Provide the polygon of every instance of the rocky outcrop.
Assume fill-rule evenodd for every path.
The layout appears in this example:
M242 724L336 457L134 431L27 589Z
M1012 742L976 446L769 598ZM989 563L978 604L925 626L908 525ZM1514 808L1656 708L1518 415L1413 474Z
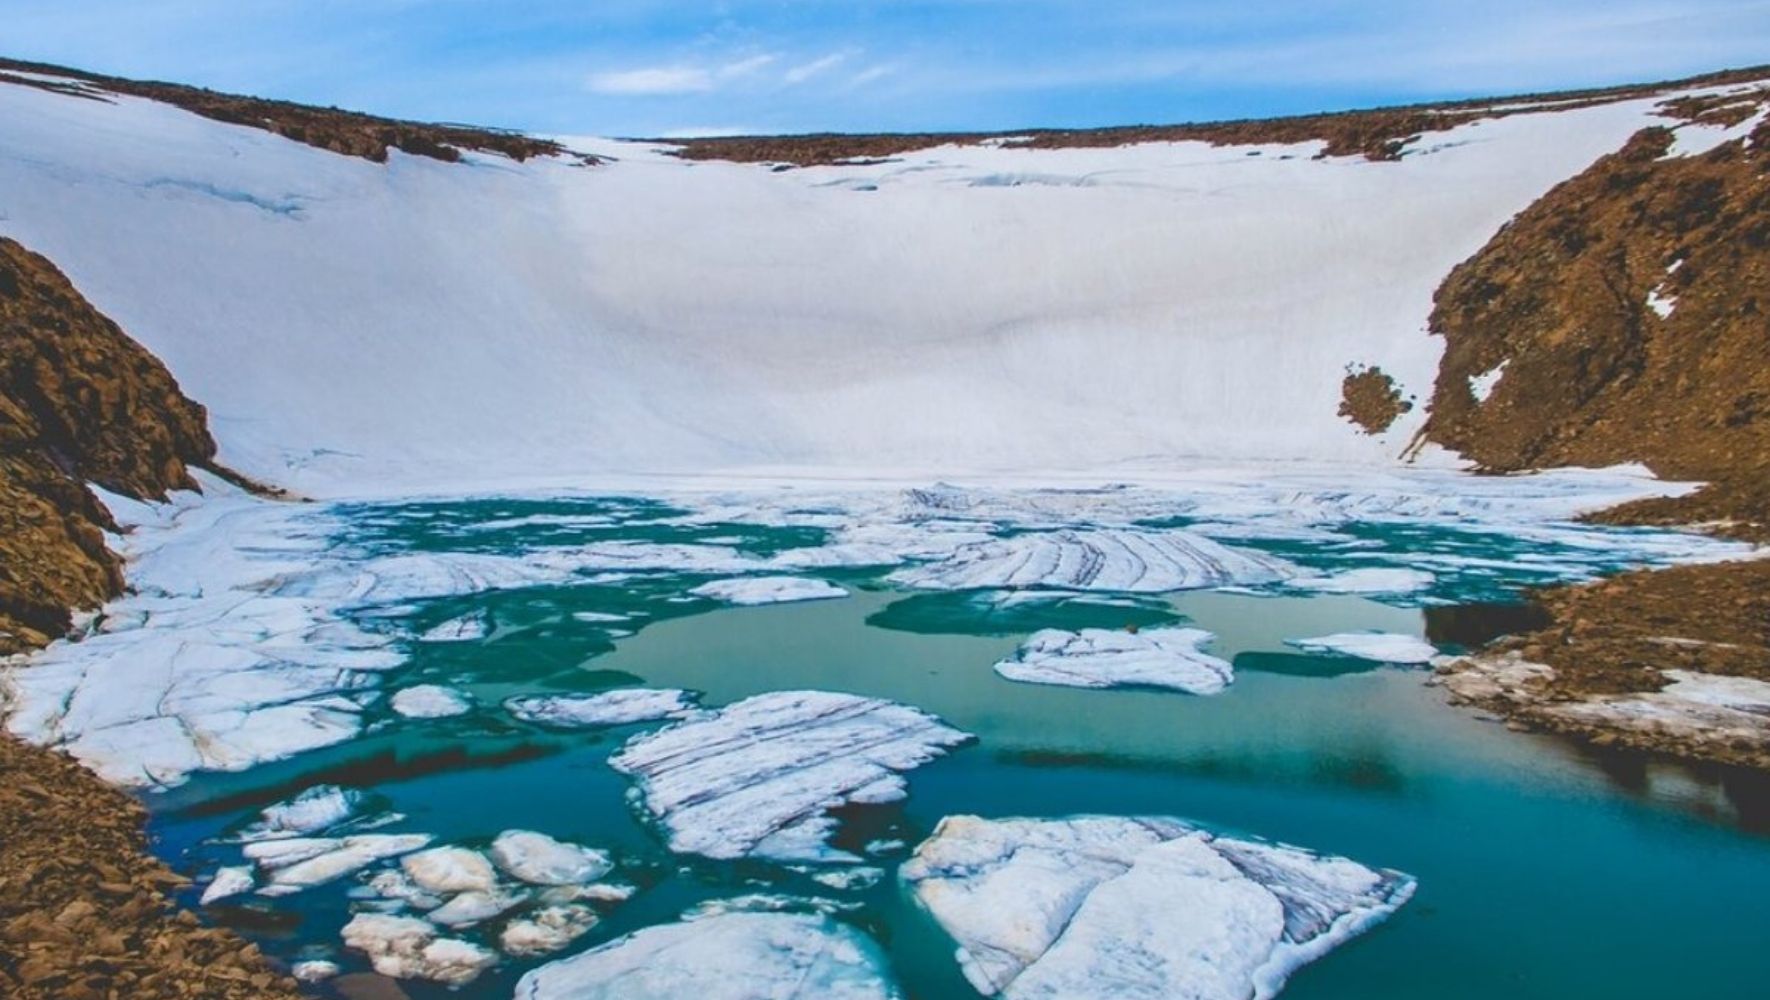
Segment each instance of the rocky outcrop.
M1763 539L1770 528L1770 333L1770 124L1763 124L1705 152L1680 155L1672 127L1649 128L1531 206L1448 278L1438 292L1431 329L1445 338L1445 353L1431 401L1425 436L1494 470L1643 461L1663 477L1712 481L1716 487L1692 500L1644 503L1609 515L1609 519L1678 522L1731 519L1733 533ZM1726 121L1762 110L1767 91L1728 103ZM1716 122L1714 109L1693 110L1688 102L1667 107L1705 124ZM1498 372L1484 399L1478 389Z
M1667 101L1667 126L1649 128L1536 202L1450 275L1438 293L1431 328L1447 342L1423 437L1461 452L1491 471L1642 461L1662 476L1710 483L1692 496L1631 503L1594 516L1607 523L1699 524L1731 536L1770 542L1770 196L1770 87ZM1636 573L1592 585L1555 588L1536 594L1549 619L1545 628L1449 666L1446 685L1457 696L1526 726L1571 734L1596 743L1664 751L1688 757L1770 767L1770 722L1741 691L1770 677L1770 562L1759 561Z
M0 654L38 646L67 629L70 609L93 607L120 591L123 583L116 558L106 550L102 532L115 526L85 482L136 498L163 498L168 490L194 487L187 467L214 467L215 444L207 431L203 407L183 396L167 369L86 301L51 263L11 240L0 238Z
M460 160L462 150L497 153L519 161L532 157L566 153L558 143L517 133L483 128L404 121L333 108L318 108L289 102L228 94L178 84L129 80L49 65L0 59L0 82L30 86L103 101L112 93L162 101L214 120L262 129L317 148L385 163L391 150L452 162ZM45 80L39 74L60 78Z

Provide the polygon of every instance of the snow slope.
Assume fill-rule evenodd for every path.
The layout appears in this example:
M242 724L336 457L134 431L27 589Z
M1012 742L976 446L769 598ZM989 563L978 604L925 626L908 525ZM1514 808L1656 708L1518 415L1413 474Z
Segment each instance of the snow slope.
M609 474L793 468L938 472L1146 467L1185 457L1391 462L1420 422L1419 407L1383 436L1365 437L1334 414L1346 364L1377 363L1423 399L1441 348L1424 330L1434 288L1514 213L1649 122L1652 100L1512 117L1429 135L1401 163L1310 159L1316 146L1215 148L1195 142L1072 151L942 147L881 164L772 172L763 166L680 162L642 144L578 143L615 161L597 167L472 155L455 165L394 154L387 166L333 154L140 99L85 100L17 86L0 86L0 230L55 260L93 302L168 364L189 394L209 405L224 459L250 474L313 494L391 492Z

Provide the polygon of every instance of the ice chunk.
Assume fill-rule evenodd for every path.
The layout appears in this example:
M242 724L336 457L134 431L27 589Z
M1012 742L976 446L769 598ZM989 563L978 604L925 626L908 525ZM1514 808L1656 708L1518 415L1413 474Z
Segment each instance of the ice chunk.
M317 833L345 823L356 815L364 799L363 793L357 790L347 790L335 785L322 785L306 789L291 799L271 805L263 810L259 821L241 832L241 839L248 841L279 839Z
M972 738L916 709L880 699L820 691L787 691L758 695L654 733L637 736L609 760L612 767L637 779L642 803L666 830L671 850L725 859L754 855L784 860L850 859L825 843L835 824L828 811L848 803L883 803L906 795L902 772L927 762Z
M563 905L540 908L520 919L511 921L500 934L500 947L507 954L517 957L529 957L552 953L565 947L595 926L599 919L590 908L580 905Z
M1328 652L1380 662L1400 664L1420 664L1429 662L1439 653L1432 644L1420 638L1402 634L1378 632L1335 633L1318 637L1285 640L1287 643L1309 652Z
M341 970L336 963L325 960L307 960L294 963L290 968L290 974L301 983L317 983L337 976Z
M545 886L579 885L591 882L608 873L614 867L607 853L578 845L560 841L541 833L522 830L509 830L499 835L491 846L490 857L497 867L511 877L530 884Z
M411 718L441 718L462 715L472 710L472 701L467 695L454 689L436 685L419 685L399 690L391 699L391 706L397 714Z
M1174 818L990 819L948 816L901 870L901 877L957 944L962 971L980 993L1019 1000L1167 1000L1262 1000L1276 994L1292 971L1385 918L1410 897L1415 885L1409 876L1299 849L1213 835Z
M426 979L457 986L470 982L498 961L497 953L458 939L440 938L436 927L424 919L378 914L358 914L343 928L342 937L347 946L367 954L376 973L398 979Z
M788 576L762 576L716 580L690 589L690 594L742 606L749 606L846 597L848 592L843 588L822 580Z
M484 638L489 632L488 620L483 612L475 612L439 624L429 629L419 636L420 641L429 643L470 641Z
M823 915L772 913L727 913L695 920L645 928L578 955L537 968L520 979L513 996L518 1000L733 1000L895 1000L903 995L889 979L884 959L876 945L859 931Z
M250 891L257 885L251 866L233 866L219 869L200 897L200 905L206 905Z
M1432 585L1436 578L1432 573L1422 570L1394 567L1364 567L1330 575L1297 578L1289 582L1289 586L1319 593L1346 594L1405 594L1417 592Z
M404 857L400 866L415 885L434 893L448 893L492 890L497 884L496 874L491 863L483 854L466 848L447 846L427 850Z
M415 851L427 845L431 838L421 834L363 834L340 838L308 838L264 841L246 845L243 852L268 874L269 884L259 891L264 895L285 895L330 882L382 860Z
M447 902L427 914L427 919L437 924L456 929L470 927L500 915L526 902L527 893L494 889L490 891L472 890L459 893Z
M1202 652L1200 647L1216 638L1207 631L1190 628L1152 628L1132 632L1123 630L1087 629L1076 632L1045 628L1031 636L1012 657L995 664L995 671L1003 677L1022 682L1092 688L1139 686L1167 688L1199 695L1217 694L1233 681L1233 669L1228 662Z
M897 570L889 579L907 586L926 589L1030 588L1151 593L1232 585L1255 586L1277 582L1298 575L1297 568L1284 560L1255 551L1233 548L1197 534L1181 531L1087 530L1061 529L966 544L944 561Z
M695 694L679 689L619 689L589 696L528 696L513 698L505 702L505 707L513 716L524 721L565 728L615 726L685 717L694 711Z

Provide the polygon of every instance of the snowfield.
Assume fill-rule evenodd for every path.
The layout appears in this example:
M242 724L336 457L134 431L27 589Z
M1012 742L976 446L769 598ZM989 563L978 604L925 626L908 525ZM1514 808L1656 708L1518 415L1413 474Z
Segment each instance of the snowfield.
M595 167L471 154L459 165L395 154L382 166L127 96L108 103L0 86L0 230L50 257L98 307L167 363L187 393L209 406L224 459L247 473L315 496L456 489L617 473L809 467L833 473L1150 468L1180 457L1391 462L1420 424L1422 406L1373 438L1335 415L1345 366L1377 363L1416 396L1427 395L1442 345L1424 332L1434 288L1513 214L1651 121L1652 100L1494 120L1424 137L1400 163L1312 159L1317 145L1216 148L1196 142L1071 150L943 146L877 164L772 172L764 166L680 161L644 144L584 140L577 145L610 161Z

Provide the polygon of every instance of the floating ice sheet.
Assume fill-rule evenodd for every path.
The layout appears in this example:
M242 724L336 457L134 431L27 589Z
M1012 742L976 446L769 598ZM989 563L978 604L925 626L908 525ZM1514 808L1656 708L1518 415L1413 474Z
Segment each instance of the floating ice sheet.
M588 696L521 696L505 701L505 709L520 720L562 728L607 727L685 717L694 711L695 694L681 689L651 689L637 688L615 690Z
M608 762L618 770L636 778L640 801L666 831L671 850L721 859L756 856L785 860L854 860L826 843L836 824L829 811L847 803L890 803L907 795L903 772L927 762L972 738L919 710L880 699L820 691L788 691L758 695L654 733L635 737Z
M1431 643L1413 636L1380 632L1353 632L1286 640L1291 645L1309 652L1328 652L1380 662L1402 664L1420 664L1429 662L1439 653Z
M762 576L758 577L742 577L712 581L691 589L690 594L722 601L735 605L748 606L846 597L848 592L843 588L822 580L788 576Z
M1092 688L1136 686L1168 688L1199 695L1217 694L1233 681L1233 668L1228 662L1202 652L1201 647L1215 638L1210 632L1191 628L1152 628L1137 631L1088 629L1072 632L1048 628L1032 635L1012 657L996 664L995 671L1005 678L1022 682Z
M877 946L858 930L823 915L733 912L645 928L578 955L534 969L520 980L515 991L516 1000L755 1000L894 1000L900 996Z
M1263 1000L1276 994L1292 972L1388 916L1410 897L1415 884L1409 876L1299 849L1213 835L1182 821L1164 818L1080 817L1056 820L946 817L899 872L916 897L955 940L963 973L980 993L1018 1000Z
M1200 535L1180 531L1062 530L1030 533L966 545L944 561L897 570L890 579L906 586L928 589L1024 588L1155 593L1220 586L1253 586L1277 582L1299 574L1287 561L1255 551L1229 547Z

